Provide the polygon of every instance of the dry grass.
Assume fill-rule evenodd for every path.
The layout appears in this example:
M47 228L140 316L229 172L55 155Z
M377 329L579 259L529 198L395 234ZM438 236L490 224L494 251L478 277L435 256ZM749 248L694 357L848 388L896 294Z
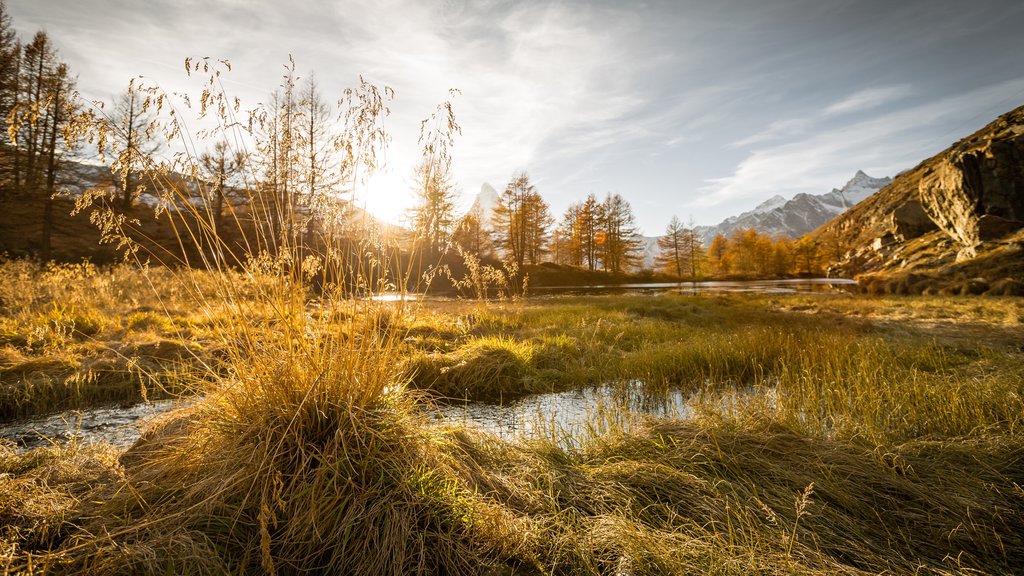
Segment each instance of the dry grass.
M106 447L53 447L20 454L0 449L0 559L5 572L99 574L693 574L1004 574L1024 571L1024 504L1021 431L1024 391L1020 303L1008 300L867 299L632 297L410 305L364 300L365 293L397 281L387 247L325 229L316 247L285 231L308 214L275 204L281 227L251 240L261 251L228 267L219 259L204 259L205 269L56 267L6 261L0 299L5 416L116 397L176 389L158 376L169 365L173 381L201 395L191 407L161 417L116 463ZM693 420L649 419L626 427L609 423L565 446L556 435L514 442L428 419L430 395L491 398L542 390L560 390L640 379L655 392L682 390L699 393ZM176 179L158 166L149 175L152 192L195 217L178 241L230 251ZM347 136L346 159L366 159L380 110L365 84L350 117L364 123ZM935 329L951 312L959 323L991 327L989 337L972 341ZM723 396L747 388L770 391L743 402L723 402ZM107 386L107 373L139 375L120 388ZM204 94L203 104L216 111L219 95Z

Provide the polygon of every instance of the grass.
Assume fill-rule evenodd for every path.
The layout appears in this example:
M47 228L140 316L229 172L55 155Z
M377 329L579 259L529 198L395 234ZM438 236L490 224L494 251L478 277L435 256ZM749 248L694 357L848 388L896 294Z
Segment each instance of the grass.
M113 403L129 403L195 392L195 379L216 361L215 333L217 308L211 305L204 314L195 314L193 304L185 298L187 276L164 269L146 271L125 265L102 268L88 264L41 264L19 260L0 262L0 273L6 280L0 288L0 422L27 416Z
M4 487L3 563L11 569L84 573L356 573L733 574L1008 573L1024 568L1024 476L1020 471L1024 353L1019 346L1021 302L1011 299L874 299L863 297L612 297L560 298L488 304L452 301L405 305L352 300L321 301L287 279L225 277L245 298L209 301L211 312L160 314L140 301L129 314L116 299L99 299L88 308L101 327L92 337L51 329L77 301L54 307L50 298L14 310L6 325L43 327L62 344L130 349L113 339L175 330L192 336L197 357L220 355L223 368L205 367L202 400L151 425L141 441L122 455L98 445L0 453ZM498 398L531 392L577 388L639 378L652 390L693 390L696 415L689 420L651 419L627 426L605 425L599 435L576 438L569 449L556 432L514 442L428 420L421 406L445 397ZM59 363L60 346L27 343L6 345L24 373L80 373L81 357ZM178 349L166 339L132 349L155 358L154 370ZM772 391L745 402L722 403L721 394L747 387ZM985 338L965 338L950 331L953 326L985 331ZM115 271L106 290L123 294Z

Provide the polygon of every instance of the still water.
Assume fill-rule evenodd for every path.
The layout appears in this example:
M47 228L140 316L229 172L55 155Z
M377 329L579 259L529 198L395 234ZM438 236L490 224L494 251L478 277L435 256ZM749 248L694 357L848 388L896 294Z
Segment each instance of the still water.
M427 414L438 423L460 425L490 433L507 440L545 438L572 449L583 439L599 435L612 428L628 429L649 416L685 419L692 417L697 404L725 413L749 402L770 399L773 393L771 388L741 388L715 392L705 396L699 393L674 390L649 393L639 381L617 384L609 384L572 391L528 395L503 404L472 402L438 404L425 407ZM188 400L165 400L127 407L108 407L68 412L16 423L0 427L0 437L20 450L72 442L105 442L125 449L137 440L149 420L168 411L189 405Z

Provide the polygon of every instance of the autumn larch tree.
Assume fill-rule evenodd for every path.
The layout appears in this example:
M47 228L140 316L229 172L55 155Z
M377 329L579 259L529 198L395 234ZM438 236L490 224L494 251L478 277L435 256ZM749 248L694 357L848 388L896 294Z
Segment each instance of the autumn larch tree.
M2 130L0 134L0 198L9 197L16 187L16 179L17 149L12 145L7 122L18 100L18 84L20 64L21 46L4 1L0 0L0 126Z
M200 156L200 164L206 178L209 179L207 205L211 213L209 214L212 231L215 237L222 234L225 205L229 203L229 197L233 182L239 175L245 167L245 155L239 151L232 151L227 142L221 140L216 143L211 151L204 153Z
M548 206L530 182L527 174L523 172L513 177L500 197L492 219L496 246L504 252L506 258L517 265L521 269L525 263L537 264L545 250L551 220Z
M133 83L129 88L118 97L112 113L108 119L111 129L111 150L114 156L113 168L119 179L120 197L120 210L128 212L145 187L141 181L143 171L152 164L152 155L158 151L160 146L156 138L157 128L155 124L156 118L145 96Z
M437 107L430 117L422 121L419 141L422 147L421 161L415 172L417 204L413 209L414 230L428 260L433 262L447 245L456 223L455 216L456 192L450 178L451 151L456 135L461 134L461 128L456 121L451 101L445 101Z
M624 272L639 264L641 242L631 207L627 201L618 194L609 194L603 203L601 226L603 232L601 246L602 262L605 270L616 274Z
M665 234L656 240L660 251L655 260L657 265L666 272L679 278L683 277L685 246L684 233L685 227L674 214L666 228Z
M489 229L483 207L478 204L474 205L457 223L453 237L455 241L466 253L478 258L489 255L492 251Z

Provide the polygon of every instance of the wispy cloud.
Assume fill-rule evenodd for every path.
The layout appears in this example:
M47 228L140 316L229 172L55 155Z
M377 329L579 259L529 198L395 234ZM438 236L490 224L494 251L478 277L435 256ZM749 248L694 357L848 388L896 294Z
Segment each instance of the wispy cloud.
M903 99L913 94L912 88L908 85L894 85L871 88L856 92L829 106L825 110L825 115L840 115L868 110Z
M789 196L797 192L824 192L848 178L859 168L876 176L891 175L948 146L951 141L991 119L990 114L1001 112L1014 100L1010 95L1024 93L1024 78L984 87L912 107L880 115L871 119L838 125L816 132L810 137L756 150L739 163L731 176L707 180L700 196L690 206L707 207L737 203L743 205L774 194ZM943 126L953 126L943 132Z
M766 128L760 132L734 142L729 145L732 148L743 148L766 142L798 136L805 134L813 124L812 120L808 118L793 118L773 122Z

